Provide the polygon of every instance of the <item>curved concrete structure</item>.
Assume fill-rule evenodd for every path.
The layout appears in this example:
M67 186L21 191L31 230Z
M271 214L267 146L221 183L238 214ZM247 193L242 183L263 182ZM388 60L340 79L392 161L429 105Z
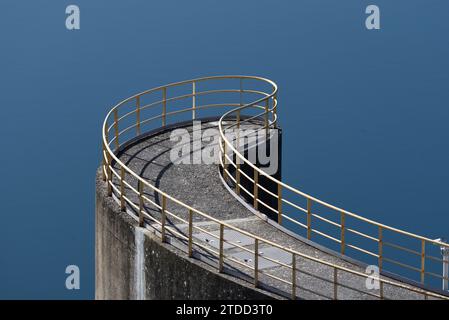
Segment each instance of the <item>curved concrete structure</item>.
M96 183L96 290L95 295L96 299L215 299L274 299L282 297L254 288L245 281L229 275L218 273L215 268L206 263L194 258L188 258L185 252L168 243L162 243L159 237L152 230L139 227L138 223L127 213L121 211L119 205L112 198L107 196L107 191L98 171Z
M185 240L172 234L167 235L165 243L160 240L160 226L146 218L145 228L139 228L135 218L139 215L132 207L127 206L126 213L121 211L117 200L107 196L106 184L97 173L96 220L96 298L104 299L254 299L290 297L290 288L282 279L288 280L290 276L289 269L263 258L263 253L269 253L286 266L292 266L293 260L278 249L262 243L258 249L260 253L258 288L253 285L251 267L254 263L253 258L244 248L254 250L254 243L246 237L231 230L224 231L226 238L238 243L240 247L223 245L224 254L238 262L226 261L222 274L217 271L218 260L200 247L193 248L193 258L188 258L188 246ZM307 255L353 270L364 272L366 268L361 264L319 247L269 222L263 214L256 212L249 206L236 199L228 190L221 177L218 165L192 164L174 165L170 159L170 151L175 143L170 140L170 132L167 128L137 138L120 149L118 156L127 166L160 189L192 207L206 211L213 217ZM333 268L296 256L295 264L298 271L295 279L297 284L296 297L302 299L372 299L371 293L378 293L378 289L367 289L366 278L343 272L338 273L338 293L332 283L334 275ZM219 234L219 225L210 221L203 221L198 215L193 222L202 229L194 232L193 237L206 242L211 250L218 250L219 244L213 236ZM425 295L385 284L383 288L384 299L425 299ZM188 224L168 216L166 224L185 236L188 231ZM189 215L185 208L168 201L166 209L182 219L187 220ZM158 204L162 203L159 195L149 190L144 190L145 195ZM145 209L159 219L161 209L147 204ZM278 281L263 275L265 270L279 277ZM132 202L139 203L139 199L129 191L129 197ZM218 124L210 121L206 126L213 128ZM112 182L119 187L119 181L116 176ZM191 132L191 124L186 124L185 128ZM127 177L127 181L132 185L133 177Z

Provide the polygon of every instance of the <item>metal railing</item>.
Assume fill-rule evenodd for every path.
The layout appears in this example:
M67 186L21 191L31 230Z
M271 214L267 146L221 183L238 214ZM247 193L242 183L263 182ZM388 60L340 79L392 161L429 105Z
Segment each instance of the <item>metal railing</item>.
M258 183L257 177L265 176L278 185L278 193L271 196L277 197L279 205L277 211L280 224L283 218L299 224L307 229L308 238L319 230L313 228L312 217L325 219L312 211L312 205L316 203L324 205L340 214L342 219L340 224L341 238L337 239L343 248L351 246L344 240L346 232L363 233L345 227L345 217L351 217L379 227L379 237L368 237L379 242L379 262L386 261L381 249L387 244L382 241L382 230L391 230L420 240L425 244L432 240L383 225L327 204L295 189L267 175L240 154L224 134L225 126L231 115L235 113L233 125L238 126L254 117L241 118L241 113L251 110L263 111L255 117L262 117L265 129L276 126L277 90L275 83L264 78L248 76L214 76L174 83L145 91L124 100L112 108L106 116L103 126L102 175L107 185L108 195L116 197L122 211L136 211L140 226L151 226L157 229L162 241L166 241L167 235L185 241L189 257L195 257L195 251L204 251L217 260L217 267L220 272L226 272L229 267L238 268L250 275L255 287L262 286L269 279L289 288L291 298L298 298L298 290L313 291L313 289L304 287L298 280L299 275L307 275L332 286L331 294L314 293L330 299L338 299L341 288L379 299L388 299L386 287L400 288L423 298L449 299L437 293L380 277L378 290L368 291L347 284L339 278L345 275L360 278L360 283L364 283L370 275L310 256L241 229L231 224L220 220L190 206L163 191L135 172L119 159L118 152L127 142L155 128L163 128L168 125L171 118L177 123L179 115L187 116L189 120L196 119L198 113L215 108L233 108L222 116L219 122L222 158L221 164L225 178L234 180L237 190L250 193L254 196L254 206L267 205L258 199L258 190L265 188ZM231 152L254 169L254 190L251 192L245 189L239 181L240 177L248 178L227 152ZM291 257L291 263L285 263L259 252L260 246L269 246L281 251ZM329 269L329 279L298 267L300 261L308 261ZM225 238L225 230L231 230L243 236L251 239L254 247L251 249ZM231 254L225 254L224 243L251 254L253 258L253 262L241 261ZM281 195L283 189L291 190L297 195L307 199L307 209L301 208ZM282 209L282 203L307 214L307 223L303 224L287 215ZM286 275L274 274L260 268L260 259L265 259L287 270ZM237 81L238 89L218 89L200 90L201 86L222 84L223 81ZM194 236L194 232L203 232L219 241L218 249ZM207 230L194 220L198 217L216 225L219 231L219 235ZM178 205L184 212L187 218L182 217L169 209L169 203ZM221 100L203 104L199 102L202 97L215 97ZM187 226L187 230L183 231L173 226L171 219ZM223 95L233 95L234 102L223 102ZM234 177L227 167L228 163L236 168ZM157 99L148 103L143 100L152 97ZM171 92L177 93L182 90L187 91L171 97ZM252 99L250 103L243 102L247 96ZM150 109L157 114L145 115ZM266 89L248 87L253 86L260 86ZM422 256L425 261L427 257L423 251ZM148 191L154 194L154 198L150 197ZM424 263L421 272L426 272Z
M241 123L239 119L247 108L252 107L251 103L225 113L219 121L220 134L223 142L221 150L225 155L225 163L224 167L225 176L229 178L235 186L235 193L239 195L242 189L248 196L253 197L253 207L257 209L260 204L277 215L278 224L282 224L283 219L305 230L305 236L310 240L314 234L337 244L340 253L344 255L348 248L370 257L374 257L381 272L384 267L385 262L418 273L420 284L426 284L426 276L430 276L446 282L449 277L429 271L428 262L437 263L439 269L445 261L441 258L425 252L430 249L449 248L449 244L391 227L363 217L325 202L288 185L269 175L249 161L242 154L235 146L235 141L230 141L225 134L226 130ZM268 96L255 102L267 106L264 112L265 129L277 127L277 103L276 92L272 96ZM418 257L418 266L411 265L406 261L396 261L394 252L390 255L385 254L385 247L394 249ZM348 242L347 237L349 233L376 244L376 251L362 247L366 242L362 241L360 245ZM270 192L257 182L261 175L277 185L277 193ZM277 202L277 209L264 202L258 196L259 189L264 189L266 195L275 198ZM336 228L332 235L315 227L313 221L318 221ZM254 171L253 178L244 174L238 162L247 164ZM256 186L253 191L247 190L241 186L241 177L245 178ZM395 240L407 242L414 240L419 248L412 248L392 242ZM361 231L364 224L374 228L377 233L371 234ZM331 211L326 214L320 214L312 209L317 205ZM235 123L225 125L222 121L231 119L233 114L237 119ZM348 227L347 222L349 218L355 220L356 227ZM385 232L390 232L392 241L385 241ZM232 176L227 168L230 164L236 173ZM287 190L293 195L288 198L282 195ZM302 206L298 204L301 199L306 203ZM268 114L273 120L268 120ZM399 239L403 237L408 239Z

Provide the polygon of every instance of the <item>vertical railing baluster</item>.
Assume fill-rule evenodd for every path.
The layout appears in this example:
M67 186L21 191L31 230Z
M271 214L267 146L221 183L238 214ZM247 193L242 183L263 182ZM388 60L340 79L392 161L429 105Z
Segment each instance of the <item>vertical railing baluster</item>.
M341 233L340 237L341 245L341 254L344 254L345 252L345 213L343 212L341 212L340 222L341 228Z
M259 251L259 242L258 238L255 238L254 255L254 286L257 287L258 285L258 271L259 263L258 265Z
M443 291L448 291L449 289L449 247L445 246L441 246L440 249L443 256L442 277L443 275L442 283L442 287Z
M102 156L103 160L103 166L104 176L103 178L105 182L107 181L108 169L107 165L108 163L108 156L107 145L109 142L109 137L108 132L107 125L105 125L103 133L104 138L102 140L102 146L103 152Z
M378 262L379 272L381 272L383 267L383 230L382 226L379 226L378 229Z
M421 276L421 283L424 284L425 282L425 249L426 243L424 239L422 239L421 242L421 272L420 270Z
M266 135L266 139L270 138L269 137L269 98L268 98L264 101L266 102L265 105L265 125Z
M312 230L311 226L312 216L311 210L312 202L310 198L307 198L307 239L311 240L311 232Z
M256 210L258 210L258 187L259 175L257 170L255 168L254 170L254 183L253 194L253 198L254 200L253 205Z
M166 122L167 104L167 89L165 86L163 89L163 102L162 119L162 126L166 126Z
M291 297L294 301L296 298L296 257L295 253L292 253L292 293L291 291L292 297Z
M112 161L111 156L108 151L107 154L107 173L108 171L107 180L107 192L108 196L112 196Z
M189 211L189 221L188 240L188 256L191 257L193 256L193 237L192 239L193 233L193 212L190 208Z
M192 120L195 120L196 118L196 81L192 82Z
M277 121L278 123L277 118L277 95L274 95L273 98L273 108L274 124L274 128L277 128L278 126Z
M223 268L224 254L224 225L222 224L220 224L220 230L219 249L219 271L220 273L223 272Z
M125 211L126 210L125 193L125 186L124 182L125 176L125 170L123 166L120 166L120 205L121 211Z
M102 147L102 179L105 183L107 174L106 159L106 154L107 154L105 145L103 140Z
M243 106L243 78L240 78L240 106Z
M144 217L143 212L144 208L143 193L143 184L142 180L139 179L138 182L139 201L139 226L142 227L144 226Z
M166 199L165 195L162 195L162 200L161 219L161 236L162 242L165 242L166 234L165 226L166 224Z
M235 188L236 194L239 195L240 193L240 158L238 154L240 150L240 131L241 130L237 129L236 146L237 151L238 151L235 155L235 168L236 166L235 177L236 181Z
M114 123L115 137L115 141L116 149L118 149L119 145L119 135L118 118L118 112L116 107L114 110Z
M137 136L141 134L140 122L140 96L137 96L136 99L136 134Z
M281 225L282 223L282 185L278 183L277 186L277 194L278 198L277 198L278 216L278 224Z
M107 191L107 195L110 196L112 195L112 184L111 186L112 180L112 173L111 166L112 160L111 162L111 157L107 148L109 145L110 138L109 137L109 130L106 125L104 129L104 134L106 141L107 142L104 142L105 155L106 159L106 170L107 176L106 174Z

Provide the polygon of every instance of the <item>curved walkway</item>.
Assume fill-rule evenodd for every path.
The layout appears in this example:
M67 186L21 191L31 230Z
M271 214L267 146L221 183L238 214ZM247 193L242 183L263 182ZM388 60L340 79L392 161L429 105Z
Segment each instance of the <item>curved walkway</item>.
M190 206L207 213L211 216L297 251L359 272L366 271L361 266L347 261L337 256L320 250L280 230L267 222L237 200L224 186L217 165L195 164L173 164L170 158L170 152L176 142L170 141L171 130L157 134L151 135L124 149L119 155L120 160L136 173L160 189ZM339 271L337 278L339 284L336 292L333 284L335 275L332 267L297 257L295 263L298 270L296 277L296 297L304 299L375 299L368 294L379 294L379 290L366 288L366 278ZM286 297L290 297L290 286L283 281L291 281L291 271L284 266L292 266L292 258L280 250L262 243L258 249L261 255L259 259L259 286ZM224 238L239 245L224 244L224 256L231 257L233 261L225 260L226 272L250 281L253 277L253 256L244 249L254 250L254 243L248 237L231 230L224 230ZM219 236L219 225L213 222L205 221L198 216L193 216L193 222L200 230L196 229L193 234L194 238L204 241L211 250L218 250L219 242L214 236ZM188 212L182 207L168 201L165 209L181 219L168 216L166 224L183 235L188 234ZM425 299L424 295L385 284L383 290L384 299ZM218 262L214 255L210 255L205 248L194 247L194 256L215 266ZM186 241L168 232L166 240L186 252L188 248ZM145 203L146 210L159 220L161 215L159 207ZM143 193L157 204L161 206L161 199L150 190L144 188ZM147 227L160 233L160 226L147 219ZM264 252L277 259L283 266L263 258ZM139 205L139 198L132 192L127 192L131 201ZM136 180L128 174L125 179L132 185L137 185ZM217 122L210 122L202 126L212 128L217 127ZM127 212L138 215L132 207L127 206ZM113 182L119 189L119 180L114 176ZM277 280L264 274L265 272L275 276ZM192 126L185 127L191 134ZM115 164L115 169L120 168Z

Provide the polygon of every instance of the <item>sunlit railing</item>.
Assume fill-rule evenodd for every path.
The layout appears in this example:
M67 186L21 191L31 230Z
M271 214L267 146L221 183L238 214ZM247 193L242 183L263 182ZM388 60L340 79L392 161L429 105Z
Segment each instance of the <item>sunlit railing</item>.
M360 278L360 283L364 283L369 275L334 264L302 253L236 227L198 210L169 195L132 170L119 159L118 153L123 146L145 133L158 128L187 119L196 119L199 113L219 109L229 109L219 121L221 139L222 163L225 179L234 181L237 192L246 192L252 195L254 200L253 205L257 209L259 205L266 205L257 197L260 191L267 192L262 185L258 183L258 177L266 174L242 156L224 134L225 126L238 125L253 118L261 119L263 130L277 126L277 87L272 81L258 77L240 76L215 76L174 83L145 91L124 100L112 108L107 115L103 125L102 175L107 187L108 195L116 197L122 211L136 212L140 226L156 226L162 241L169 235L186 242L188 256L195 257L194 251L203 250L216 259L219 272L227 272L227 265L244 270L250 270L253 283L257 287L263 285L265 279L269 278L278 282L282 286L289 288L291 298L297 298L301 289L310 291L297 282L300 272L332 286L331 292L327 295L315 293L329 299L343 298L339 294L340 289L352 290L366 296L382 299L388 298L386 287L400 288L415 294L425 299L432 298L447 299L447 297L428 290L415 287L380 277L380 289L371 291L359 287L349 286L339 279L344 275ZM356 247L345 240L345 234L351 232L364 236L378 243L378 252L373 252L358 247L364 253L375 255L379 260L379 266L388 259L383 253L383 247L387 245L382 236L384 229L422 241L423 250L418 253L423 261L429 258L425 253L425 245L434 241L374 222L323 202L297 190L271 177L266 177L277 184L279 192L270 194L278 200L278 209L275 210L280 224L285 219L306 229L308 239L314 233L333 239L341 245L341 252L345 254L345 248ZM274 257L265 254L263 258L288 271L286 277L275 275L260 269L260 256L259 249L261 245L268 245L278 249L291 256L291 264L280 262ZM379 230L379 236L373 237L346 226L345 221L348 216L368 224L376 226ZM320 276L299 268L298 263L302 259L319 264L329 269L330 274L328 278ZM340 230L340 238L334 238L314 228L314 218L329 222ZM224 254L224 243L249 253L253 256L253 263L242 262L231 255ZM253 250L225 238L225 230L231 230L252 239L254 246ZM315 213L312 208L317 203L338 213L341 219L340 223L333 223L329 219ZM306 198L307 204L305 209L281 194L284 190L290 190L298 197ZM199 231L219 240L218 249L192 235ZM240 169L238 161L233 162L232 153L254 169L254 175L250 177ZM204 221L215 224L219 231L219 235L213 234L194 221L199 217ZM305 215L308 220L304 223L286 213L285 204ZM186 219L168 209L170 203L176 204L185 210ZM254 190L245 190L239 179L252 179ZM185 232L167 222L170 219L188 226ZM205 88L211 85L236 85L227 89L217 88ZM259 114L242 118L243 113L249 113L250 109ZM419 270L422 275L427 274L424 262ZM228 169L228 165L233 165L236 169L234 174ZM224 96L233 96L227 102ZM206 103L199 101L207 96ZM404 246L403 250L412 251Z
M225 131L233 127L237 127L246 120L239 120L252 104L248 104L225 113L220 120L219 125L222 142L221 150L225 155L223 168L225 177L229 179L235 187L235 193L240 194L244 192L253 199L253 206L256 210L261 205L275 214L280 225L285 220L305 231L305 237L310 240L314 234L336 244L341 254L346 255L348 248L367 256L374 258L381 271L385 268L383 264L388 263L409 270L418 274L420 283L425 284L426 275L441 280L449 280L446 276L429 271L429 262L438 264L435 269L442 270L443 259L426 252L430 250L439 252L441 246L449 249L449 244L444 243L382 224L337 207L311 196L272 177L246 159L236 147L235 142L226 137ZM276 93L256 102L266 106L263 116L264 120L264 129L277 127L277 102ZM418 265L412 265L407 262L410 258L406 258L407 261L398 261L394 253L388 255L385 251L386 247L401 251L418 258ZM277 185L277 193L271 192L258 183L259 176L263 176ZM260 199L258 195L262 190L267 197L274 197L277 201L277 208L274 208ZM335 229L333 233L319 230L316 222L327 224ZM347 238L349 233L363 239L360 244L349 242ZM254 173L249 175L242 171L240 163L244 163L253 169ZM253 190L248 190L243 187L240 180L245 179L254 186ZM367 240L375 243L375 250L364 247ZM369 226L375 229L373 234L362 231L365 226ZM314 212L314 207L324 208L325 213ZM348 219L354 219L354 227L348 227ZM227 170L229 166L233 167L234 174ZM405 242L406 244L393 243L395 240ZM230 119L236 119L233 124L229 124ZM289 196L282 195L289 190ZM227 124L222 123L226 118ZM388 238L386 232L390 233ZM303 204L298 204L302 200Z

